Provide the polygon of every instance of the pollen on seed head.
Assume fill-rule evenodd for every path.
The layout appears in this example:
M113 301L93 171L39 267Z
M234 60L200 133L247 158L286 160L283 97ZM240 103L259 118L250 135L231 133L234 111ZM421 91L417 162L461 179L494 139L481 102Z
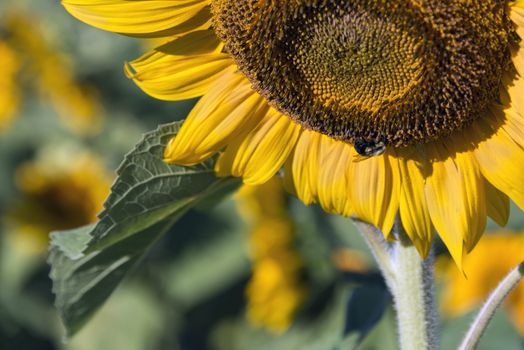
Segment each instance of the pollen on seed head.
M403 146L435 140L469 124L497 99L503 73L511 68L511 49L518 41L508 14L508 0L300 0L285 1L264 0L211 0L215 30L242 71L269 103L305 127L347 142Z

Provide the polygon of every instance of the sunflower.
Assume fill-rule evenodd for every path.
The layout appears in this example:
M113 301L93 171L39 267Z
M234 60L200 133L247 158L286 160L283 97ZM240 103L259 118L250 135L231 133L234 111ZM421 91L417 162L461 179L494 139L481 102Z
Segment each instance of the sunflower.
M482 303L508 272L524 260L524 231L517 234L510 232L498 232L488 235L481 241L473 252L463 260L468 272L467 278L449 263L446 258L441 258L438 264L437 272L439 272L443 284L442 307L445 315L455 317L471 311ZM524 284L519 284L509 295L505 303L509 315L519 333L524 337ZM494 255L498 258L493 259Z
M254 186L244 185L239 192L237 198L238 207L251 228L249 240L250 255L253 262L253 269L252 276L246 288L247 308L247 317L252 324L263 327L276 334L286 331L290 326L297 311L304 301L306 294L306 289L302 280L303 261L294 246L295 227L288 211L285 192L281 180L275 177L262 185Z
M285 183L306 204L317 202L328 212L357 217L376 226L389 238L397 215L406 232L423 257L427 256L436 230L459 266L481 237L488 216L503 226L507 221L510 197L524 209L524 105L519 95L523 85L524 53L520 40L524 29L524 0L294 0L286 1L262 0L63 0L64 7L75 17L98 28L141 38L167 38L172 40L124 66L126 73L145 92L158 99L177 100L201 97L176 137L171 140L165 151L165 161L183 165L193 165L220 152L215 171L221 176L238 176L251 185L265 183L283 167Z
M49 231L57 230L66 230L96 222L97 214L103 207L103 203L109 192L111 176L101 160L96 156L90 153L79 151L73 155L52 148L44 152L35 160L24 163L17 168L16 177L16 183L21 195L7 212L4 218L17 242L32 251L40 253L47 248Z

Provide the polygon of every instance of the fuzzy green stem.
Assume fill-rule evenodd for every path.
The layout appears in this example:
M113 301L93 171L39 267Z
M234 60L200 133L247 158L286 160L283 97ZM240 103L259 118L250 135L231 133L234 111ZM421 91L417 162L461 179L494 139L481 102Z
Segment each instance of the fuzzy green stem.
M391 290L395 281L395 273L392 264L388 246L383 237L382 233L376 227L358 219L354 219L352 220L366 242L372 253L389 289Z
M438 325L438 317L435 296L433 272L433 252L426 259L422 259L417 250L401 230L398 231L398 241L393 246L393 256L395 269L396 281L393 293L397 318L400 346L402 350L433 350L439 348Z
M514 289L524 276L524 262L515 268L505 277L491 294L479 312L473 323L468 331L459 348L459 350L471 350L476 348L481 337L485 331L496 311L512 290Z
M357 227L371 249L393 297L396 311L400 348L404 350L434 350L439 348L437 307L435 302L434 291L433 266L433 253L425 260L421 258L418 252L402 229L397 224L394 232L398 240L389 244L385 242L379 230L373 226L359 220L354 220Z

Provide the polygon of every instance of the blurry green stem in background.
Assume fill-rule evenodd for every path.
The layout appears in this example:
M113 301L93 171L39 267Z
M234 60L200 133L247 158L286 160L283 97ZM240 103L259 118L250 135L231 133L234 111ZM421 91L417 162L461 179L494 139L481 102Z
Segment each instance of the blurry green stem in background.
M426 259L422 259L416 249L411 243L398 222L394 228L397 241L390 243L385 242L380 231L368 223L355 219L355 224L371 249L394 300L397 317L397 323L400 349L405 350L431 350L439 348L438 324L438 317L434 294L433 261L433 253Z
M509 294L517 285L521 281L524 276L524 262L523 262L509 273L500 283L488 298L478 314L461 344L458 350L470 350L475 349L480 339L490 322L496 311Z

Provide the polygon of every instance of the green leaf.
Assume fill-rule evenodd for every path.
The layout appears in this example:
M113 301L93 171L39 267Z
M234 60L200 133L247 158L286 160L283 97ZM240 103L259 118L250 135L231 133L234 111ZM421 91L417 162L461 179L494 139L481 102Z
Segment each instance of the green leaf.
M52 246L58 247L65 256L73 260L81 258L84 254L83 255L84 250L88 247L89 242L91 241L92 237L89 233L97 226L93 224L82 227L75 229L59 232L55 232L51 234Z
M340 349L369 350L370 349L399 350L398 344L397 333L396 318L392 307L385 309L385 314L381 319L365 337L362 342L359 341L351 347L341 346ZM453 349L451 348L441 347L444 349Z
M164 300L157 295L151 285L137 281L125 281L115 293L113 299L102 308L94 317L62 350L84 350L119 349L132 350L159 349L164 340L163 333L167 323L169 331L176 334L178 324L166 316Z
M117 172L119 176L112 189L111 194L105 204L106 209L99 216L100 220L93 232L94 241L89 245L88 252L106 247L134 233L138 229L148 227L151 222L156 222L195 205L199 202L213 198L215 194L222 195L238 187L239 181L231 178L220 179L215 176L213 168L215 159L210 159L200 164L190 167L185 167L166 164L162 159L165 146L169 140L177 134L181 123L177 122L162 126L156 131L145 135L144 139L129 153Z
M359 333L359 341L363 340L367 335L380 321L389 303L390 296L385 286L369 285L363 285L355 288L348 302L346 309L346 321L344 330L345 334L355 333Z
M55 304L62 318L69 336L75 334L104 302L118 285L126 274L147 252L150 247L189 209L203 201L214 201L223 197L239 186L239 180L230 178L217 178L213 172L214 159L191 167L185 167L166 164L162 159L164 147L170 139L178 133L180 122L160 126L156 131L145 135L143 139L127 156L117 172L118 176L96 224L73 230L52 233L51 250L49 260L54 292L56 296Z

